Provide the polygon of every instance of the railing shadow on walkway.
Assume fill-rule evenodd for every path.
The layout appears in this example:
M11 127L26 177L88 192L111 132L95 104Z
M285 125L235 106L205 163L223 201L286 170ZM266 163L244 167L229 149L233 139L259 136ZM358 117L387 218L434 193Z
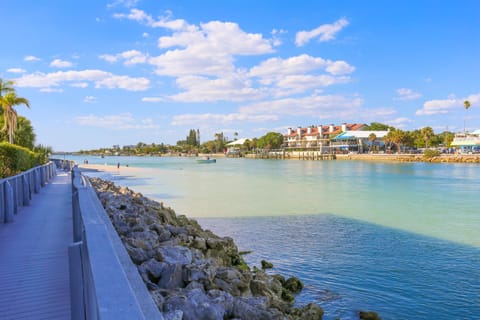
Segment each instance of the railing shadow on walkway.
M155 304L137 270L111 223L94 190L87 178L82 175L78 167L73 167L72 174L72 184L73 196L72 200L73 212L73 226L74 242L69 248L70 278L72 309L72 319L163 319L162 315Z

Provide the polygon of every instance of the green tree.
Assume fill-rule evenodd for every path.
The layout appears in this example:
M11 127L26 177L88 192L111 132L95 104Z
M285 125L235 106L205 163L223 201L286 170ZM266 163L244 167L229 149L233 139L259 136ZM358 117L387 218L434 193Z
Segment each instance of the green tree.
M34 149L35 137L36 137L34 131L33 127L31 124L30 120L22 116L19 116L17 120L17 125L18 125L17 129L15 133L15 143L20 146L33 150Z
M258 148L269 149L276 149L280 148L283 144L283 135L280 133L274 132L270 132L265 135L259 138L257 144Z
M195 129L191 129L189 132L189 134L186 138L186 140L185 142L187 145L195 147L198 146L198 142L197 133Z
M391 130L396 129L392 127L385 124L380 123L376 122L372 122L370 125L364 126L366 127L362 130L373 131L385 131L390 129Z
M421 129L421 133L424 141L425 143L425 148L428 148L429 142L434 135L434 132L432 128L430 127L425 127Z
M375 142L375 141L377 137L374 133L372 133L368 136L368 140L369 140L371 144L370 146L370 150L372 150L374 146Z
M218 152L223 150L224 149L226 140L224 136L223 132L219 132L221 133L215 133L215 152L218 153Z
M20 97L14 92L9 92L4 96L0 97L0 103L2 106L4 119L4 123L3 130L8 133L9 141L12 145L14 142L14 135L17 128L17 123L18 115L14 107L23 104L30 108L30 103L26 98Z
M467 111L470 107L471 105L469 101L467 100L465 100L464 103L465 112L464 119L464 133L466 133L466 117Z
M7 93L14 92L15 90L13 86L14 84L14 82L9 80L4 80L0 78L0 98L4 96L3 95Z

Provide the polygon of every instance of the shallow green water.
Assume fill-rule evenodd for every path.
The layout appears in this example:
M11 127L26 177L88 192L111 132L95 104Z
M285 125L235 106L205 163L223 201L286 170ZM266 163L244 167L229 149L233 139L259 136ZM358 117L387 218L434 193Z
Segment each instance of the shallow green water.
M480 166L467 164L391 163L353 161L293 161L238 159L218 159L216 164L197 164L193 158L160 158L109 157L105 158L89 158L90 163L128 164L132 167L145 168L134 177L122 177L122 169L114 179L121 179L123 183L174 208L176 212L195 217L276 216L281 215L333 214L455 242L480 247ZM84 159L77 158L80 164Z
M254 250L246 259L250 265L258 265L262 258L274 263L273 272L299 277L305 282L305 288L297 298L299 305L315 301L325 309L324 320L343 319L358 319L358 310L375 310L385 319L424 319L429 320L480 319L480 213L480 166L463 164L383 163L352 161L274 161L239 159L218 159L217 164L197 164L194 159L184 158L89 158L90 163L122 164L115 174L99 175L164 202L177 212L196 217L202 225L220 235L233 237L240 250ZM126 164L143 169L128 174L122 167Z

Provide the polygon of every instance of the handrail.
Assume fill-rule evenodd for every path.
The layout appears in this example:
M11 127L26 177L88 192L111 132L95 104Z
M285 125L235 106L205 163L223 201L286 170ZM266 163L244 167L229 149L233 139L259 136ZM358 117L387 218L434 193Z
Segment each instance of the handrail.
M77 166L72 169L73 213L74 242L69 248L72 313L72 319L163 319L162 315L155 304L137 270L109 219L88 179L83 176Z
M8 223L14 221L14 215L17 214L20 208L29 205L34 193L38 193L43 186L54 176L56 175L56 167L54 162L50 162L44 165L38 166L11 177L0 179L0 223Z

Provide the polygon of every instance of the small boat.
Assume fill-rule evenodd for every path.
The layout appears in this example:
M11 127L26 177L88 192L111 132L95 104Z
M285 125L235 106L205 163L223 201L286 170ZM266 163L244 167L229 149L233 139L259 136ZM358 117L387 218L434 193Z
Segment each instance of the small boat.
M204 158L206 159L197 159L196 162L199 163L216 163L216 159Z

